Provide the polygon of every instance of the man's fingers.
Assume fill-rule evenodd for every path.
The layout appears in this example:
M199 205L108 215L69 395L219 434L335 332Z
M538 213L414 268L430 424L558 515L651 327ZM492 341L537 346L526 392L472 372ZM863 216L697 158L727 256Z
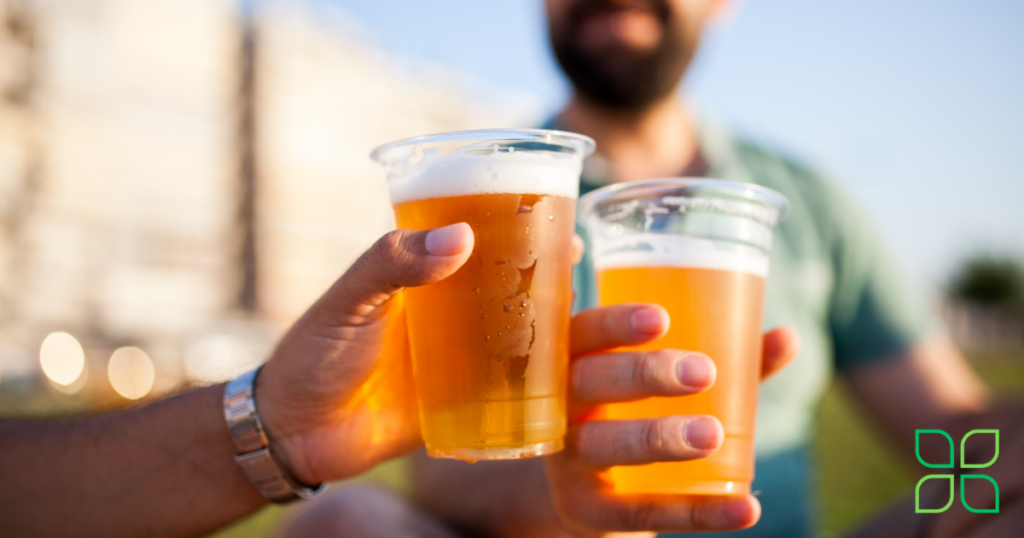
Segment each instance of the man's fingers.
M763 358L761 380L767 379L788 364L798 353L801 345L799 335L792 327L784 326L765 333L763 337Z
M570 397L575 405L587 405L629 401L654 396L679 396L705 391L713 384L716 376L715 362L703 354L674 350L661 350L613 353L589 356L572 361L570 368Z
M582 260L585 249L585 245L582 238L578 234L574 234L572 242L572 257L573 265L579 264Z
M387 301L394 293L405 287L419 286L439 281L451 275L461 267L472 253L474 242L473 230L464 222L436 229L419 231L397 230L385 235L360 257L318 302L314 309L318 314L327 316L334 322L340 324L359 324L373 309Z
M761 508L759 503L753 496L733 497L696 497L637 496L632 500L627 495L626 500L598 517L607 518L608 525L618 525L618 530L697 531L713 531L734 530L748 527L756 523L760 516ZM598 528L613 528L602 525Z
M684 461L708 456L719 448L724 439L724 431L721 424L714 416L673 416L639 420L594 420L571 426L566 437L566 451L581 464L596 468L605 468L617 465L639 465L661 461Z
M577 526L608 531L639 531L650 530L666 532L726 531L746 528L755 524L760 517L761 509L759 502L751 496L619 495L600 494L566 502L556 502L556 508L564 519L576 522Z
M573 357L584 355L620 346L641 344L662 336L669 329L669 317L667 311L659 305L638 303L625 303L617 305L583 310L574 316L571 323L570 352Z

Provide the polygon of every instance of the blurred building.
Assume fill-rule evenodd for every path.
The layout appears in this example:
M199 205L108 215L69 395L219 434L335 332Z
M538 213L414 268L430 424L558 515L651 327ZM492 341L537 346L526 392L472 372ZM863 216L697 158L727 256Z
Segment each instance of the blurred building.
M258 291L260 312L278 324L294 320L370 243L394 225L380 168L367 157L375 146L395 139L442 131L530 124L529 103L481 86L462 73L391 56L369 45L360 28L329 2L263 2L254 15L256 140Z
M106 360L117 346L134 343L148 350L165 380L176 378L178 341L200 321L221 315L235 304L238 249L234 103L239 24L230 0L137 1L133 0L3 0L4 56L16 57L4 79L3 116L5 157L0 163L4 204L2 331L5 350L0 369L31 375L40 340L50 331L62 330L77 336L84 346L94 380L104 381Z
M86 358L83 398L111 395L106 363L116 347L139 346L156 365L156 391L168 389L185 378L220 379L264 357L277 334L296 318L373 240L391 226L390 208L379 171L367 156L372 147L392 139L445 130L516 125L530 119L528 103L481 88L464 75L391 56L373 47L343 11L322 2L268 1L246 11L234 0L0 0L0 392L14 380L39 378L39 346L48 333L65 330L81 342Z

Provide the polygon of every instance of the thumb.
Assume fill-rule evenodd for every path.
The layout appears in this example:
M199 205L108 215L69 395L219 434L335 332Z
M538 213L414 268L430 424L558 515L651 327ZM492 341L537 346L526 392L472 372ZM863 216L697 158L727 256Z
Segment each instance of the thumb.
M443 280L458 270L473 252L474 236L469 224L459 223L436 229L417 231L399 229L384 235L354 263L317 303L315 309L333 324L346 325L359 325L373 321L375 309L386 302L402 288L419 286Z

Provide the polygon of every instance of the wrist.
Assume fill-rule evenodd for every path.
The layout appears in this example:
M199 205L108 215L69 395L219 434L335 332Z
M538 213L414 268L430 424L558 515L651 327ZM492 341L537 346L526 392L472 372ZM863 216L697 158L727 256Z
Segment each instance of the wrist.
M305 455L306 451L300 431L296 426L302 420L293 412L288 412L294 405L290 405L279 389L281 384L277 382L276 370L270 362L262 367L254 382L256 404L261 417L270 448L282 469L302 485L314 485L325 481L311 468Z
M326 481L307 464L308 459L303 456L304 452L301 438L297 436L292 436L281 438L277 438L268 435L270 449L282 470L287 473L299 484L309 488Z
M324 491L325 484L321 483L315 486L309 486L299 483L289 467L294 463L291 459L287 468L281 464L281 456L272 449L256 401L256 382L262 368L258 368L234 379L225 386L223 401L224 416L236 452L235 461L249 480L266 499L278 503L287 503L303 498L310 498Z

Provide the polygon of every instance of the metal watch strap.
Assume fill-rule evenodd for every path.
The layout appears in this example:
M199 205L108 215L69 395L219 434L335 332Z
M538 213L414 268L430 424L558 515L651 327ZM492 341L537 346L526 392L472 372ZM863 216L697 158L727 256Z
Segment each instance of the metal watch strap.
M282 504L301 499L314 497L326 490L326 483L313 487L302 486L289 476L277 463L271 453L268 440L256 408L254 396L254 382L261 368L257 368L232 380L226 385L223 400L225 419L237 453L235 460L245 475L264 497L272 502Z

